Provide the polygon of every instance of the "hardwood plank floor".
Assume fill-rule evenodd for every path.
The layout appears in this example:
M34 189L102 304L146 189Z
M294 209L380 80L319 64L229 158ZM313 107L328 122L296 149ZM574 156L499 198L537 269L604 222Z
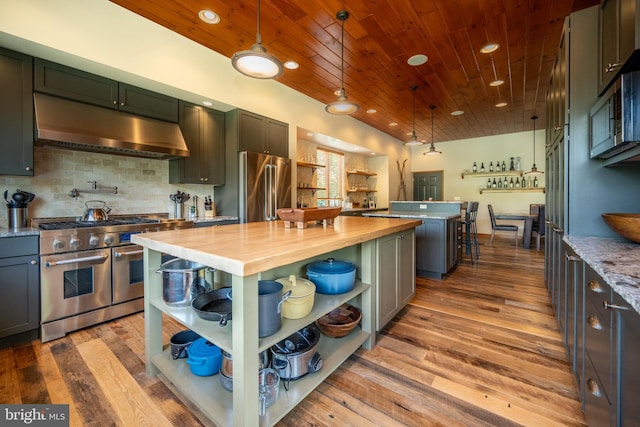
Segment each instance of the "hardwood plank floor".
M548 294L543 281L543 251L513 246L512 239L496 237L493 246L488 246L488 236L480 236L480 261L472 266L467 255L454 272L442 280L418 279L416 297L380 332L377 346L369 351L360 349L280 422L279 426L437 426L586 426L581 410L576 383L566 360L566 352L553 315ZM166 425L197 426L209 424L190 405L182 402L171 388L157 378L147 377L144 364L144 321L142 312L72 333L63 338L43 344L37 341L0 350L0 403L70 403L71 426L97 426ZM164 339L167 344L171 335L184 327L165 317Z

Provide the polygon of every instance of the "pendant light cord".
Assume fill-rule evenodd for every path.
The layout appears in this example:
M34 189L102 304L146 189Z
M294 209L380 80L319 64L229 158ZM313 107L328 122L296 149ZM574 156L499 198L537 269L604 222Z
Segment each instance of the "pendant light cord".
M260 0L258 0L257 3L257 29L256 40L258 44L261 44L262 43L260 31Z
M345 18L341 20L341 34L342 38L341 45L341 90L343 96L345 94L344 87L344 22L346 18Z

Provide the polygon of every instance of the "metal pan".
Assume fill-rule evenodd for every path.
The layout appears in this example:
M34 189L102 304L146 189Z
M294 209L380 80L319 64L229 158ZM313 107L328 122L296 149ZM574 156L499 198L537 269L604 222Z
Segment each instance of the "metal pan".
M232 316L232 303L230 295L232 287L225 287L219 289L201 294L195 297L192 302L192 307L199 317L205 320L218 321L221 326L225 326Z

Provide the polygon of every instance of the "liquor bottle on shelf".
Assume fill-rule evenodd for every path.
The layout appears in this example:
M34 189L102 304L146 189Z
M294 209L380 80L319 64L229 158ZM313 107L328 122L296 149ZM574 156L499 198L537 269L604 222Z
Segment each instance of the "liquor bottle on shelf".
M526 188L526 177L523 177L521 181L521 186L522 188Z
M520 187L520 184L519 177L516 178L515 187Z
M485 171L484 164L482 161L480 170L483 174Z
M503 185L502 184L502 180L498 179L497 187L500 189L501 189Z
M472 169L473 173L476 173L477 171L477 166L476 162L473 163L473 167Z
M493 163L491 160L489 167L489 172L493 172L494 170Z
M498 188L497 187L496 179L495 178L493 179L492 188L494 189Z
M514 184L513 179L511 176L509 184L509 188L514 188Z
M506 175L504 178L503 186L504 188L508 188L508 183Z
M488 189L492 187L491 178L489 178L486 185L486 189L487 187Z
M537 175L534 179L533 186L534 187L538 187L538 182Z
M513 171L515 170L514 158L512 156L510 159L510 169L508 170Z
M502 169L502 171L506 171L506 165L504 161L502 161L501 171Z

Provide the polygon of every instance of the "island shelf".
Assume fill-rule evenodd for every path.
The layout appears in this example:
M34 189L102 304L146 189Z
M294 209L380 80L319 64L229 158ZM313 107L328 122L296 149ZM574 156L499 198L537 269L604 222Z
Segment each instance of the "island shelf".
M145 290L145 350L147 373L152 376L162 374L161 379L171 382L181 395L191 401L216 425L269 426L278 422L353 353L360 347L371 348L375 345L375 297L378 285L376 277L377 260L376 241L382 237L415 227L420 221L384 218L338 217L332 226L320 225L303 229L285 228L281 221L239 224L203 229L176 230L132 236L132 242L144 246ZM289 390L280 387L280 396L274 405L268 408L265 416L258 416L258 389L256 385L258 354L345 302L358 306L362 311L361 324L348 335L338 339L321 336L318 349L323 361L322 369L290 383ZM270 337L258 338L258 280L286 277L290 274L304 276L305 264L328 257L347 260L357 265L357 280L353 291L338 295L316 294L312 312L303 319L283 319L282 328ZM223 328L216 322L203 320L189 307L175 307L167 305L162 298L162 276L156 273L160 266L163 253L198 262L218 270L216 277L221 279L220 285L233 287L232 320ZM162 333L162 318L166 314L233 355L234 370L233 393L223 389L217 376L199 377L192 374L184 359L173 360Z

